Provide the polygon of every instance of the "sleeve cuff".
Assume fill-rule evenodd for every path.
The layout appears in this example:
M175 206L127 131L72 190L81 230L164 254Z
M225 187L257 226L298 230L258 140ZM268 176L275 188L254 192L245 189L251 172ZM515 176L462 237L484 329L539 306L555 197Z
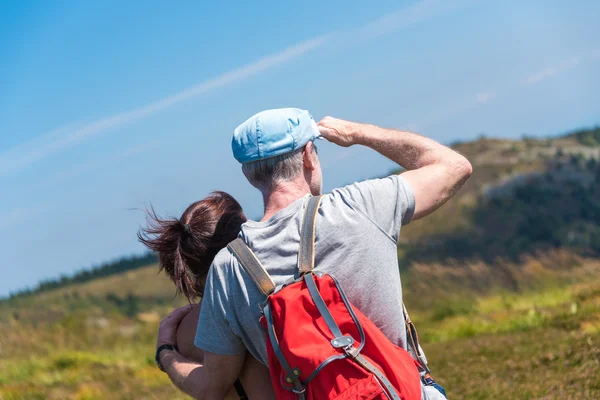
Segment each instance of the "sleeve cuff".
M246 351L246 347L242 345L240 346L233 346L237 348L225 346L217 345L214 343L210 343L203 341L198 336L194 340L194 345L199 348L207 352L223 355L237 355L242 353Z
M414 216L415 208L415 197L413 189L405 178L400 175L397 175L399 184L404 190L401 191L405 197L406 205L407 205L404 213L402 216L402 226L407 225L411 222Z

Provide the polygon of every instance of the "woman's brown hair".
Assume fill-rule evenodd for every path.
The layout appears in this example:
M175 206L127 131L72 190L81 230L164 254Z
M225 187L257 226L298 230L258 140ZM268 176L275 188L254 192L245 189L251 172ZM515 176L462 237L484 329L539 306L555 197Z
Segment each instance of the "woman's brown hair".
M177 292L182 293L191 301L203 295L205 278L216 254L230 242L236 238L246 218L240 205L232 196L224 192L216 191L202 200L191 204L185 211L179 219L174 218L164 219L159 218L152 207L148 212L148 226L138 231L138 239L151 250L158 254L160 266L176 285Z

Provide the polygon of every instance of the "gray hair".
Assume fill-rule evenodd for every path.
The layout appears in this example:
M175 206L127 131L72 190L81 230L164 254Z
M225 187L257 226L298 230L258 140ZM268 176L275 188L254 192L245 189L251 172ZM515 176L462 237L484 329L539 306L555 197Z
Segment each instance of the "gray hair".
M293 152L277 156L263 160L260 160L242 164L242 171L248 180L253 186L262 191L271 191L277 185L281 183L290 181L296 178L302 172L303 164L303 155L304 147ZM316 152L316 147L313 146L314 151Z

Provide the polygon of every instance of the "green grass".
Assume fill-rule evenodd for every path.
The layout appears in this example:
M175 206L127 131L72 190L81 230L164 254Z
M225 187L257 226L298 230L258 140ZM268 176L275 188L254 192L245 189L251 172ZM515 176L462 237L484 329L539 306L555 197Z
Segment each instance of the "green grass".
M66 287L29 297L24 297L0 304L0 400L43 399L72 399L76 400L115 399L184 399L188 397L177 391L163 372L159 371L154 362L155 340L160 317L165 315L173 308L187 303L184 299L176 296L172 284L162 275L157 275L157 265ZM134 299L137 306L132 309L132 302L126 299Z
M519 275L520 285L526 289L516 292L501 288L459 289L450 285L437 292L430 288L430 302L417 303L411 292L409 272L405 283L409 310L417 326L434 375L447 389L452 399L496 399L500 398L533 399L571 398L575 399L600 398L600 310L600 273L595 262L582 262L580 267L568 270L570 279L536 281L527 275ZM43 298L20 299L20 306L0 313L0 399L185 399L153 363L155 335L159 318L184 300L173 298L166 285L162 302L153 301L135 316L127 316L124 310L108 307L80 296L87 306L63 311L74 299L64 296L65 291L75 290L98 299L118 287L118 277L109 277L104 281L90 282L78 287L60 289L61 293L46 293ZM128 287L126 293L142 296L148 289ZM156 278L152 269L135 272ZM54 314L41 318L40 309ZM534 268L535 275L544 277L539 268Z
M79 342L64 340L65 330L63 324L58 324L43 326L48 335L42 336L35 331L30 338L21 338L20 342L24 348L32 349L30 341L48 338L42 347L26 356L24 351L13 351L12 357L4 358L0 368L0 399L31 399L35 398L86 399L172 398L177 399L185 397L174 389L165 374L158 370L153 361L155 325L149 326L138 322L134 326L137 332L133 334L119 334L119 330L108 329L96 332L88 331L79 331L75 334L80 337ZM11 336L10 332L3 331L4 336ZM21 326L26 329L32 326Z
M483 335L427 345L426 350L434 375L446 388L451 399L589 399L600 398L600 385L598 379L600 375L599 357L600 353L600 335L554 328L536 328L517 332Z
M454 309L439 321L440 312L417 313L418 325L433 374L445 387L452 399L587 399L600 398L600 283L596 277L588 282L537 290L524 293L505 293L479 297L467 311L461 302L446 304L444 309Z

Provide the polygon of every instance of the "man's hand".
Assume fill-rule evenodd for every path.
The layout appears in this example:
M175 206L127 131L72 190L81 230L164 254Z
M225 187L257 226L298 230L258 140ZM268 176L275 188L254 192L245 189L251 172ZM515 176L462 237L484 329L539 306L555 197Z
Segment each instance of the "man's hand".
M157 348L165 344L177 345L177 330L180 323L183 318L193 309L193 305L187 305L183 307L174 310L163 319L160 323L158 333L157 344Z
M361 124L343 120L327 116L317 123L318 128L322 136L329 141L343 147L348 147L358 143L360 132L360 128Z

